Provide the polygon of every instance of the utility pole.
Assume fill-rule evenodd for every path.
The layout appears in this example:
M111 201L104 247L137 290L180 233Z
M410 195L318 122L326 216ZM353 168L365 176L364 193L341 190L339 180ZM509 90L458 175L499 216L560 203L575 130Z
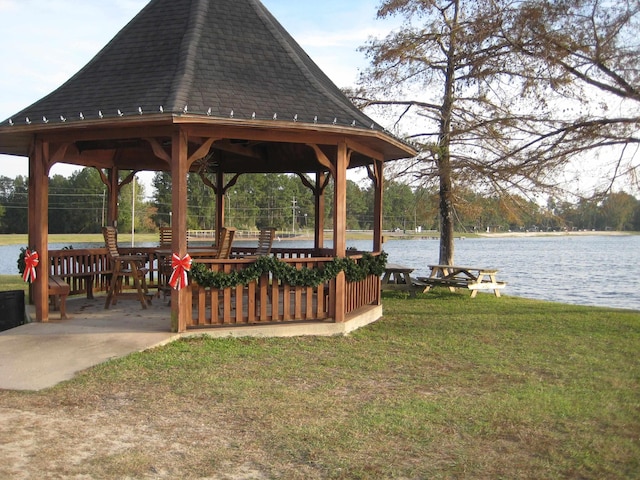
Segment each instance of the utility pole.
M135 230L135 187L136 181L135 176L134 174L132 185L132 202L131 225L131 247L134 247Z
M295 236L295 222L296 210L296 206L297 202L295 197L293 197L292 204L292 228L293 236Z
M106 190L107 189L103 188L102 201L102 206L101 223L101 227L104 227L105 225L105 212Z

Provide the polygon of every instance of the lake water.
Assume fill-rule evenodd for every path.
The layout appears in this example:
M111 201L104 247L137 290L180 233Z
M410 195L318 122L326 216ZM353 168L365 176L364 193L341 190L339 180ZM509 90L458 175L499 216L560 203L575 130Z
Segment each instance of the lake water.
M640 311L640 236L576 236L480 238L456 240L455 264L499 269L498 280L509 282L503 294L567 303L632 309ZM427 276L429 272L427 265L438 262L439 240L425 239L421 240L392 240L384 244L384 250L389 254L389 262L415 267L414 276ZM17 262L20 246L0 246L0 274L17 274ZM371 241L349 241L348 246L366 250L371 248ZM309 242L293 242L284 241L276 243L276 247L299 246L312 246ZM74 244L75 249L98 245ZM65 244L52 244L51 249L61 249Z

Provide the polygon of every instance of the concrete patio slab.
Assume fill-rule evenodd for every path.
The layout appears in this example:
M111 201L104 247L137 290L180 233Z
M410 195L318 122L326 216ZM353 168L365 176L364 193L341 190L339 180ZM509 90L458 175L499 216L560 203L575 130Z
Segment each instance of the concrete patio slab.
M70 379L78 372L113 358L120 357L167 343L180 336L170 331L170 308L159 301L144 311L136 300L123 298L108 310L104 310L104 297L98 297L92 300L76 298L67 301L68 320L57 320L57 312L52 312L52 319L47 323L29 323L0 333L0 389L25 390L39 390L53 386L62 381ZM33 306L27 312L33 318Z

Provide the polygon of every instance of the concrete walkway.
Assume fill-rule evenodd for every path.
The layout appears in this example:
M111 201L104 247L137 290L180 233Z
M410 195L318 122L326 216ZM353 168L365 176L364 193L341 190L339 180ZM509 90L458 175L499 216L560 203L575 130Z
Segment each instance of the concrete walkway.
M57 312L52 312L49 323L29 323L0 333L0 389L23 390L39 390L53 386L65 380L71 379L78 372L111 359L120 357L167 343L180 336L170 332L170 308L160 300L154 300L153 305L144 311L135 299L121 298L116 306L104 310L104 296L95 299L75 298L67 300L68 320L60 321ZM29 306L27 313L33 317L33 307Z

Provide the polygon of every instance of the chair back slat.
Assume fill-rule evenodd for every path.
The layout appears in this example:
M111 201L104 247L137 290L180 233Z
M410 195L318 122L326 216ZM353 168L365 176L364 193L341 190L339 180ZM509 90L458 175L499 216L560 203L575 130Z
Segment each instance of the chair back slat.
M255 256L264 256L269 255L271 250L276 230L275 228L269 227L260 230L258 241L258 246L255 252Z
M159 246L162 247L169 247L169 249L172 245L172 227L160 227L159 232Z
M119 255L117 244L117 229L111 226L107 226L103 228L103 236L105 241L105 245L108 251L110 256L116 259Z
M217 252L216 259L225 259L229 258L236 229L231 227L226 227L221 229L220 236L217 248Z

